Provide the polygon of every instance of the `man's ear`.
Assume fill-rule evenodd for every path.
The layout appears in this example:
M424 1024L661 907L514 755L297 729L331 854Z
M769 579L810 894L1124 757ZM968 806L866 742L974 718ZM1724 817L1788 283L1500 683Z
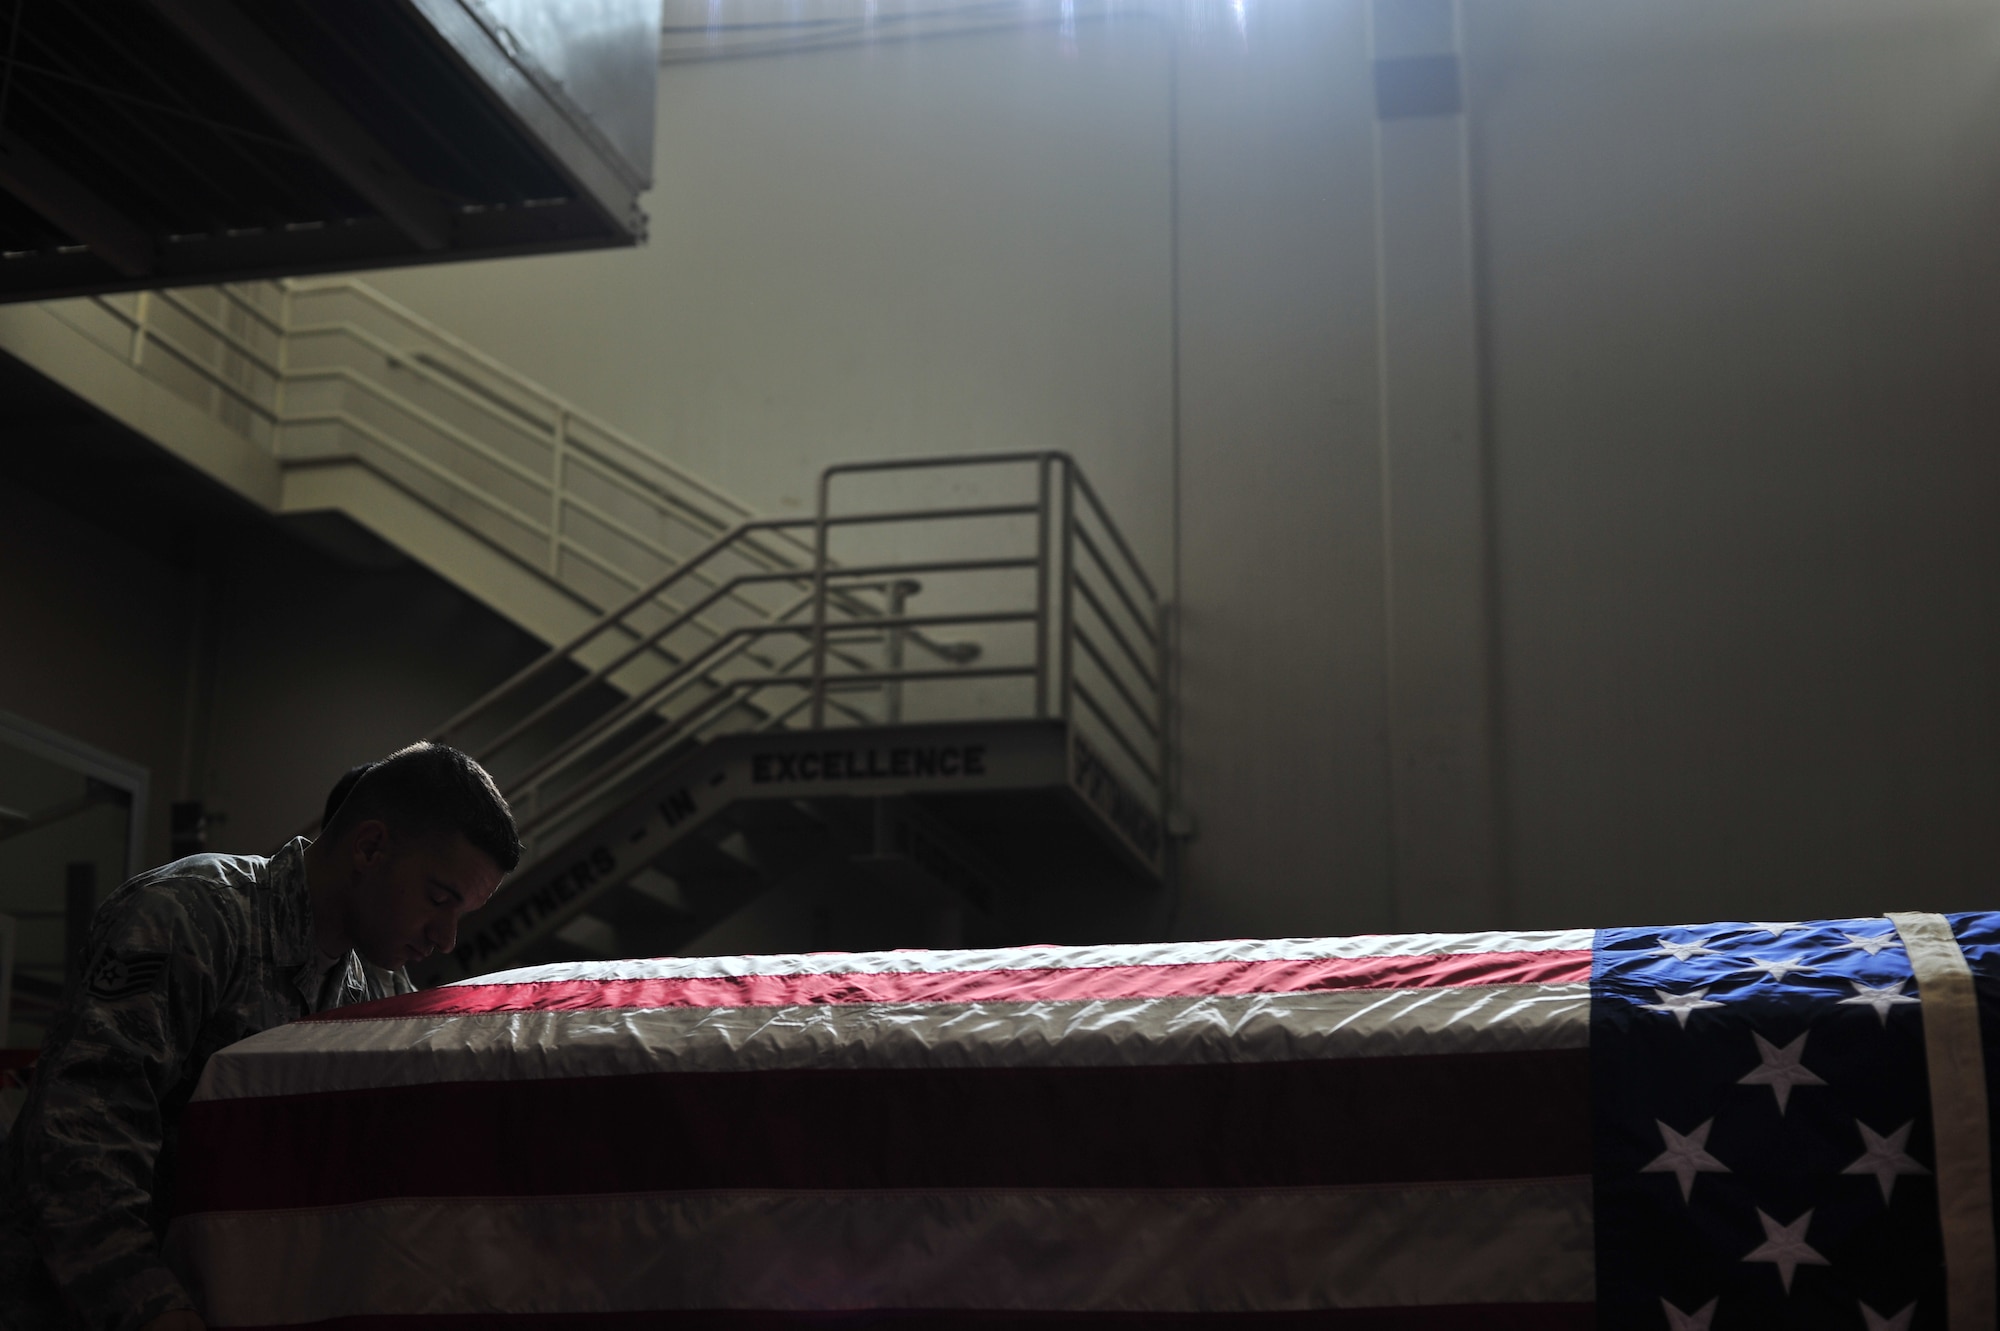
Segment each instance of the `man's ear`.
M365 819L356 824L350 841L352 863L355 869L363 871L377 870L385 864L390 854L390 834L386 823L379 819Z

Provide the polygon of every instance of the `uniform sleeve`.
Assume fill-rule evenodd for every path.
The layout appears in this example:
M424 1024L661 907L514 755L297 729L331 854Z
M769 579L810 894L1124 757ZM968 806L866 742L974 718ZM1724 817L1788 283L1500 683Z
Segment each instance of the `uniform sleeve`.
M94 924L83 978L69 994L38 1061L31 1096L19 1119L21 1181L38 1249L59 1286L92 1331L132 1331L166 1311L194 1306L162 1259L153 1226L154 1173L163 1138L163 1102L181 1079L207 1015L217 1009L240 924L217 908L207 893L172 880L129 887L102 907Z

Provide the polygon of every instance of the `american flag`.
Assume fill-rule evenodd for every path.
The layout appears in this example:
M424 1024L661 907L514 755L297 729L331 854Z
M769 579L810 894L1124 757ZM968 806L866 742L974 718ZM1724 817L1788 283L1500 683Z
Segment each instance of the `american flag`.
M1599 1324L1692 1331L1795 1327L1895 1331L1994 1325L1990 1155L1974 1163L1987 1197L1982 1270L1962 1274L1985 1287L1983 1311L1961 1290L1949 1299L1922 998L1909 947L1896 923L1879 917L1819 922L1766 922L1664 930L1616 929L1598 933L1591 1029ZM1999 978L2000 915L1949 916L1950 931L1981 992ZM1975 1029L1970 1056L1999 1068ZM1982 1007L2000 1016L2000 991L1981 993ZM1962 1249L1953 1255L1962 1268L1982 1255ZM1981 1098L1979 1133L1991 1139Z
M1944 1327L1946 1297L1917 987L1893 925L1882 919L1818 924L628 961L528 968L335 1012L258 1036L215 1055L184 1118L170 1254L214 1326L786 1325L1260 1322L1421 1331L1606 1327ZM1996 938L1995 916L1954 920Z

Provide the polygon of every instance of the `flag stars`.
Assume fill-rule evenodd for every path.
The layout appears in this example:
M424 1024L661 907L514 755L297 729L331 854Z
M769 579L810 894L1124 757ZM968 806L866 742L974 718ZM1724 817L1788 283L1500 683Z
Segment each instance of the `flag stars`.
M1697 1311L1686 1313L1664 1298L1661 1302L1666 1316L1669 1331L1710 1331L1711 1326L1718 1300L1712 1299Z
M1773 1091L1781 1116L1786 1112L1790 1091L1797 1086L1824 1086L1824 1080L1802 1066L1802 1051L1808 1037L1805 1033L1781 1049L1753 1031L1752 1036L1758 1048L1761 1065L1738 1079L1738 1084L1769 1086Z
M1724 1006L1721 1002L1707 999L1708 986L1682 994L1671 994L1664 990L1654 989L1658 1002L1640 1005L1643 1009L1671 1015L1677 1019L1682 1028L1686 1027L1689 1017L1694 1011L1706 1008L1718 1008Z
M1797 1268L1802 1265L1829 1265L1829 1261L1806 1242L1806 1234L1814 1211L1809 1209L1789 1224L1781 1224L1772 1217L1760 1210L1755 1213L1765 1232L1765 1242L1751 1250L1742 1260L1746 1262L1767 1262L1776 1266L1784 1289L1788 1295Z
M1727 1173L1731 1171L1704 1148L1713 1123L1711 1118L1684 1135L1657 1119L1656 1124L1666 1148L1662 1154L1642 1168L1642 1172L1671 1172L1678 1178L1684 1201L1690 1200L1692 1185L1698 1172Z
M1931 1172L1907 1153L1906 1145L1914 1123L1906 1123L1886 1136L1877 1134L1866 1124L1857 1120L1856 1124L1864 1145L1864 1154L1840 1172L1847 1175L1873 1175L1879 1184L1885 1205L1890 1201L1895 1180L1898 1176L1923 1175Z
M1708 939L1701 939L1687 942L1673 942L1661 936L1656 941L1661 945L1646 954L1650 956L1671 956L1678 962L1685 963L1697 955L1719 955L1718 951L1707 946Z
M1909 1331L1916 1305L1913 1303L1893 1315L1879 1313L1865 1303L1859 1305L1866 1331Z
M1832 950L1857 950L1864 951L1872 957L1889 947L1902 947L1894 932L1876 935L1857 935L1843 931L1843 936L1849 941Z
M1760 971L1773 980L1782 983L1791 972L1813 973L1815 968L1802 961L1783 959L1767 959L1750 957L1745 959L1747 964L1737 969L1744 971Z
M1764 933L1776 938L1782 937L1787 932L1802 929L1806 926L1799 922L1749 922L1749 927L1754 931Z
M1906 981L1898 980L1884 986L1872 986L1850 979L1850 984L1855 991L1854 996L1837 1001L1842 1005L1852 1005L1872 1007L1886 1028L1889 1011L1893 1006L1919 1003L1919 997L1903 993Z

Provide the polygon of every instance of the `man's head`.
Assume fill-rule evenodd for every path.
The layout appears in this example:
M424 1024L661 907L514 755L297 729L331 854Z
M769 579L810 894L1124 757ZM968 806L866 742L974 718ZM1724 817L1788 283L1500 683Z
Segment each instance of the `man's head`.
M379 764L368 762L351 767L336 783L327 796L320 822L322 832L331 826L337 813L362 776Z
M455 945L459 918L485 904L505 874L517 865L522 851L507 804L484 769L470 757L447 746L419 742L363 769L333 811L313 852L328 874L325 896L315 890L315 911L332 911L337 918L316 921L316 932L343 939L374 965L394 969Z

